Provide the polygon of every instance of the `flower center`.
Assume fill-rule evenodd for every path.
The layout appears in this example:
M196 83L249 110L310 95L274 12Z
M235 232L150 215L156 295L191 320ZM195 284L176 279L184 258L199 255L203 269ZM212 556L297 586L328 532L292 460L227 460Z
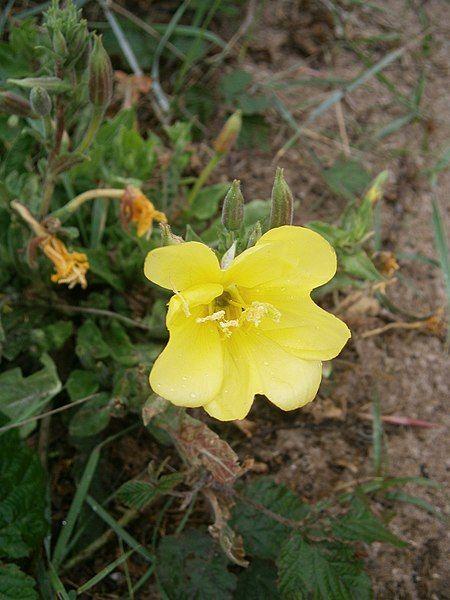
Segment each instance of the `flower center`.
M267 317L278 323L282 315L273 305L263 302L254 301L249 304L244 301L236 286L233 286L228 289L211 303L205 307L207 315L196 318L196 322L200 324L210 322L215 322L221 334L226 338L230 337L235 329L240 327L251 326L258 327L264 318Z

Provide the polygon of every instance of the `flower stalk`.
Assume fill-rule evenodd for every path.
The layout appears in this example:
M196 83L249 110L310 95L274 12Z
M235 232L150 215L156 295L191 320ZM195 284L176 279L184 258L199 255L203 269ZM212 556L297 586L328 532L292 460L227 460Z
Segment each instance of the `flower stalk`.
M65 205L50 214L49 217L59 219L62 223L66 220L84 203L90 200L98 198L113 198L120 199L124 193L124 189L112 188L106 188L104 189L95 189L89 190L80 194L75 197Z

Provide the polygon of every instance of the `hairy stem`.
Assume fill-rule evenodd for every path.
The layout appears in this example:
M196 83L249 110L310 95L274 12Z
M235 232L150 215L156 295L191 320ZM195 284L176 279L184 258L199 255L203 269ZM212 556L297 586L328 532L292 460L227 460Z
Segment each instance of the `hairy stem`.
M97 198L115 198L120 199L124 193L124 189L112 188L105 188L103 189L95 189L89 190L78 195L62 207L51 213L49 216L53 218L57 218L61 221L65 220L72 214L85 202Z

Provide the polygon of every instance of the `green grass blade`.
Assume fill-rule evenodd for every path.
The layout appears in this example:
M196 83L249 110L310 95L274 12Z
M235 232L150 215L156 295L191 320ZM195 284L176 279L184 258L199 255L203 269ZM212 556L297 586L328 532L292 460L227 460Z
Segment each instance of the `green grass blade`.
M438 200L434 193L432 201L432 220L434 232L436 247L443 275L444 283L447 293L447 307L450 308L450 266L449 249ZM450 325L447 334L447 340L450 341Z
M81 595L96 585L112 572L115 568L125 562L129 557L129 556L136 551L132 548L114 561L105 567L94 576L81 586L77 590L77 595Z
M92 509L115 533L120 538L136 551L149 561L153 561L154 559L153 555L148 552L139 542L121 526L117 522L94 498L88 495L86 499L87 502Z
M65 588L64 585L60 579L52 562L49 560L49 564L48 573L50 582L58 598L62 600L72 600Z
M67 546L73 531L81 509L97 467L100 455L100 448L95 448L92 452L87 463L69 510L68 514L66 518L66 523L63 527L58 538L53 555L53 563L57 569L67 554L68 550Z

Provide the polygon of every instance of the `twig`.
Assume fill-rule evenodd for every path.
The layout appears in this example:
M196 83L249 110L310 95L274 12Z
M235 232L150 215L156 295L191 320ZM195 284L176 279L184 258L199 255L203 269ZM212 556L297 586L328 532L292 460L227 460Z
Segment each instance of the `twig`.
M336 114L340 136L342 141L342 145L343 151L346 157L350 157L351 154L350 149L349 141L346 129L344 116L342 106L342 102L340 101L335 104Z
M399 322L390 323L382 327L376 328L362 333L360 337L365 338L383 334L387 331L394 329L420 329L425 327L424 321L420 321L411 323Z

